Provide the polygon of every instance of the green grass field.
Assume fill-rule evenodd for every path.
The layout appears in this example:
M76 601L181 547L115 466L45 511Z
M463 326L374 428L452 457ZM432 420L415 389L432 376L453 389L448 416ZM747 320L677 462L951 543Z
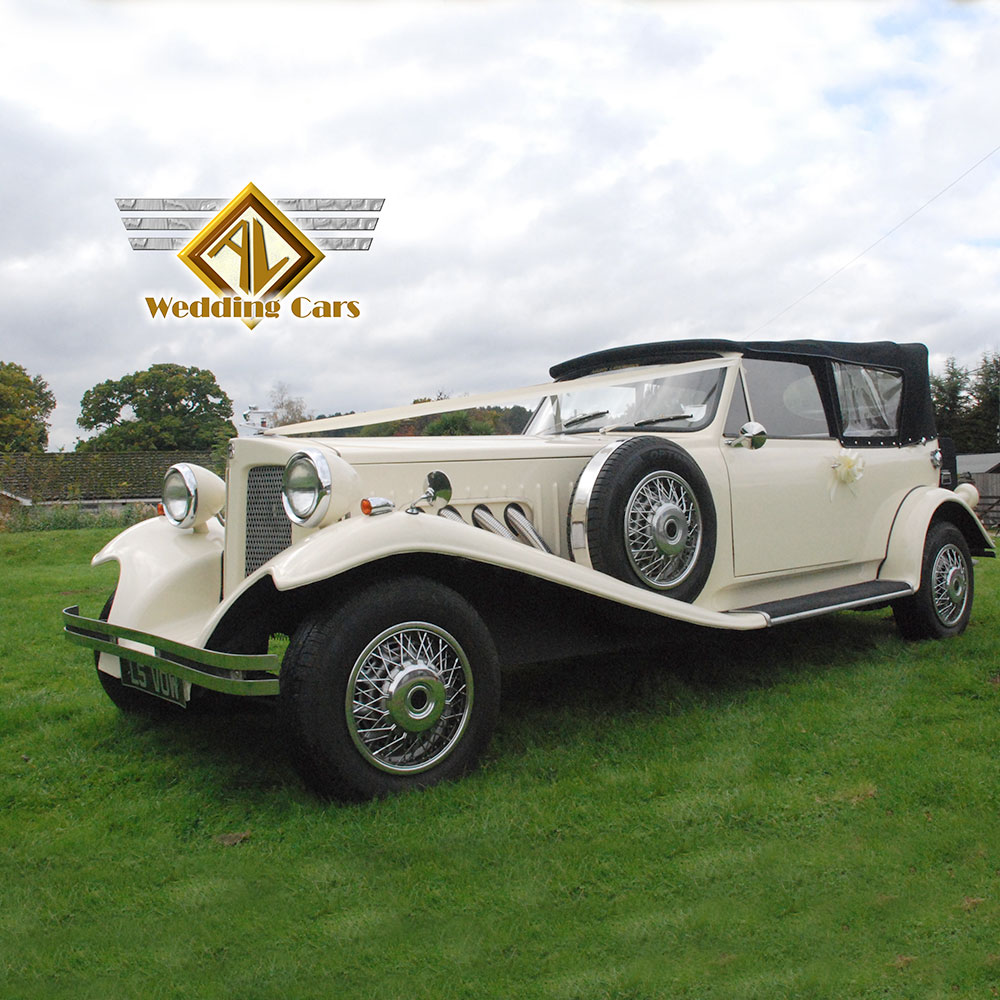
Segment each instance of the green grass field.
M461 783L360 807L327 804L310 797L286 763L272 716L261 708L157 722L123 717L102 694L88 652L63 640L58 610L71 603L96 614L114 583L113 567L89 568L89 557L112 532L94 529L0 535L2 634L0 638L0 996L7 998L219 998L224 1000L570 998L986 998L1000 995L999 568L980 560L975 611L968 633L953 642L908 644L897 638L889 612L841 615L755 634L685 633L669 656L580 661L533 667L507 677L500 727L483 769Z

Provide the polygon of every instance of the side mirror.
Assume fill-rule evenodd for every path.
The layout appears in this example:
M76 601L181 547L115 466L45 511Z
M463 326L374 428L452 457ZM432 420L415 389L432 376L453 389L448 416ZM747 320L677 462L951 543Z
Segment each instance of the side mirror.
M430 504L437 500L447 504L452 499L452 487L448 476L443 472L436 470L429 473L425 480L425 490L423 494L412 502L407 509L407 513L414 514L419 513L419 504Z
M763 425L754 421L749 421L740 428L739 436L726 442L730 447L743 447L752 450L757 450L763 447L767 440L767 432Z
M452 495L452 487L449 479L447 475L441 471L431 471L426 478L426 495L429 500L440 500L446 503L450 502Z

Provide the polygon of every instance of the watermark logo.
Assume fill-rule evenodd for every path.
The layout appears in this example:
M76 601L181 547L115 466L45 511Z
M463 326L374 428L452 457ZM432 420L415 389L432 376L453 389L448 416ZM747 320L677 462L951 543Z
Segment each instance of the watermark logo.
M207 297L194 301L146 296L151 318L238 318L252 330L263 319L281 316L282 300L325 258L324 251L369 250L372 236L330 236L331 231L372 233L384 199L269 199L251 182L233 200L223 203L221 199L116 199L133 250L179 250L178 256L218 297L214 302ZM300 295L291 301L290 313L296 318L355 318L361 314L357 300L310 299ZM164 236L160 233L196 230L194 237ZM202 214L208 211L217 213L209 218Z
M241 294L251 299L272 300L283 298L325 257L322 251L279 209L251 183L213 218L177 255L207 285L221 297ZM259 320L250 318L243 321L252 329Z

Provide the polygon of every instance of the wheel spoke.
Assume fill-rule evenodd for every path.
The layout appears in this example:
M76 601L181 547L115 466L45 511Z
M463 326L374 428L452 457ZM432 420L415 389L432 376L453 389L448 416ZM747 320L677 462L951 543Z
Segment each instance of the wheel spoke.
M936 615L943 625L952 626L962 617L968 598L968 581L969 571L961 551L954 545L950 544L941 549L935 558L931 572L931 597Z
M648 474L635 488L625 508L625 528L626 549L630 563L643 582L658 589L667 590L680 584L694 569L701 546L701 515L694 493L688 483L675 473L661 471ZM654 517L668 511L672 520L683 521L684 542L681 549L679 539L676 548L658 540L654 527Z
M465 652L454 638L435 625L414 622L396 626L374 639L358 659L350 676L346 703L348 727L357 749L376 767L396 774L425 770L440 761L455 748L467 725L471 709L471 672Z

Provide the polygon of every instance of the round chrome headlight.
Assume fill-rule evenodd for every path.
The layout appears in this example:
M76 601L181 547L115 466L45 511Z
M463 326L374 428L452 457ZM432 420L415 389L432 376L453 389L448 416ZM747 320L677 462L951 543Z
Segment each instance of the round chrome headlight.
M287 516L296 524L306 527L316 526L321 523L329 507L332 479L330 466L325 456L319 449L307 448L294 454L285 465L282 488L282 501Z
M209 470L195 464L179 463L169 469L164 478L162 497L163 512L168 521L175 527L204 530L204 525L224 507L226 493L224 481Z
M171 467L165 475L162 494L164 513L170 523L179 528L187 528L193 526L197 512L198 502L198 489L196 477L189 466L185 464L178 464Z

